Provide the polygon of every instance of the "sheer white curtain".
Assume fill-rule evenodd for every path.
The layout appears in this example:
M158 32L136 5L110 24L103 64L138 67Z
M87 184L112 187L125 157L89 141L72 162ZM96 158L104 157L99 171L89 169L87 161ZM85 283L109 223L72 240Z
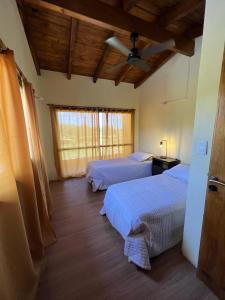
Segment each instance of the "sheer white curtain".
M92 160L100 159L99 136L99 125L98 112L96 111L73 110L51 109L52 115L53 134L55 142L55 157L57 162L59 177L78 177L85 174L87 163Z
M129 155L133 150L133 134L132 117L133 119L132 113L122 112L102 112L101 115L102 124L101 129L101 149L102 159L109 159L114 158L125 157Z
M68 177L77 177L85 175L87 164L90 161L101 159L108 159L128 156L133 150L133 112L124 112L102 111L86 109L64 109L55 107L51 107L51 112L53 135L54 143L55 161L59 177L65 178Z

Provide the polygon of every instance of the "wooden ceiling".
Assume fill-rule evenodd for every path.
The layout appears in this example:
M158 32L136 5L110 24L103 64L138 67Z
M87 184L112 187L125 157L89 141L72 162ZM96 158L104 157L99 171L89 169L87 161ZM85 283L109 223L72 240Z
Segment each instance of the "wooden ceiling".
M150 76L174 55L180 53L190 56L194 54L194 38L202 35L203 27L205 0L65 0L17 0L19 10L38 75L41 75L41 69L64 72L70 80L72 74L82 75L92 77L94 82L101 78L115 81L115 86L122 82L133 83L135 88L139 86ZM114 35L120 39L127 47L131 48L130 34L133 30L139 32L140 37L137 45L139 49L173 38L177 44L173 49L153 56L147 61L152 69L148 72L144 72L135 67L129 65L111 72L106 71L109 67L124 61L126 57L105 43L106 38Z

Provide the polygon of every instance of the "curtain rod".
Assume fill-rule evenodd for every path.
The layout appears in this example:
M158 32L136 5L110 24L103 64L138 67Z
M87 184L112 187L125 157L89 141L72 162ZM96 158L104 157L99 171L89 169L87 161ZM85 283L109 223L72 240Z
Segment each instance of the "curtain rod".
M101 107L96 107L78 106L61 105L51 104L46 104L51 108L56 108L68 110L83 110L100 111L107 111L124 112L133 112L136 110L134 109L115 108Z
M16 64L16 66L19 77L21 77L24 82L28 82L27 78L25 76L19 66ZM7 51L8 50L10 49L7 47L6 46L2 40L0 38L0 53L3 53Z

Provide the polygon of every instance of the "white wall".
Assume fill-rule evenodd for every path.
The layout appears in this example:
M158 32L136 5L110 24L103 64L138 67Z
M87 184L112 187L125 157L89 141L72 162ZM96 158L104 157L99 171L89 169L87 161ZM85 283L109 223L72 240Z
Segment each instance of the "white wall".
M134 89L132 84L123 83L116 87L113 81L99 79L95 85L92 81L92 78L81 76L72 76L71 80L67 79L65 74L48 71L42 71L42 75L39 79L41 93L44 98L44 101L38 101L38 108L40 121L40 125L47 167L50 179L54 179L57 178L54 162L52 136L50 116L49 109L46 103L86 106L97 106L121 108L132 108L136 109L135 118L135 134L136 138L135 145L136 149L138 146L138 107L139 91Z
M37 92L39 91L38 82L38 77L36 73L34 65L28 44L21 21L15 0L0 0L0 37L6 45L6 46L14 51L15 59L17 63L27 78L33 85Z
M183 245L183 254L197 267L199 249L202 223L205 200L205 196L207 185L207 177L209 166L213 133L215 120L217 109L218 96L220 77L225 39L225 0L206 0L206 6L205 19L201 58L199 76L197 96L194 130L192 156L191 160L190 181L188 190L187 205L185 223ZM196 140L207 140L209 144L208 156L200 156L196 154Z
M140 87L140 107L139 144L140 150L149 151L155 154L162 154L159 144L161 139L168 139L168 156L180 158L184 162L189 163L190 159L195 108L195 104L198 76L201 48L201 38L196 39L195 55L191 58L178 54L161 68Z

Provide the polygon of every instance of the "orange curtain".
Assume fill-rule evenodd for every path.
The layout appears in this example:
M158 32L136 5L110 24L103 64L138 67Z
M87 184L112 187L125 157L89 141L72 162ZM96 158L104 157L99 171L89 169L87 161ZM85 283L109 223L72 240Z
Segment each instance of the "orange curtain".
M50 204L43 205L45 201L41 197L41 188L38 182L38 177L34 170L35 160L31 162L27 132L15 63L12 50L0 54L0 246L0 299L12 300L17 299L29 299L33 298L37 287L39 273L43 255L44 246L55 241L55 237L50 227L48 218L47 208ZM43 211L46 210L45 218Z
M27 130L29 147L34 177L35 186L36 192L38 209L41 229L43 238L44 246L47 246L52 243L53 237L53 232L49 222L49 220L52 210L52 200L49 186L49 182L43 156L41 144L40 140L40 136L35 105L33 90L31 84L27 82L25 82L22 89L22 100L25 117L26 128Z
M53 133L54 147L56 166L59 177L77 177L85 175L87 163L92 160L100 159L98 112L96 111L89 111L77 110L79 111L57 109L51 108L51 116Z
M128 156L133 150L133 112L102 112L97 110L83 109L64 109L53 107L51 107L51 115L53 135L54 145L55 161L56 167L59 177L65 178L68 177L77 177L85 175L87 164L90 161L101 159L108 159Z

